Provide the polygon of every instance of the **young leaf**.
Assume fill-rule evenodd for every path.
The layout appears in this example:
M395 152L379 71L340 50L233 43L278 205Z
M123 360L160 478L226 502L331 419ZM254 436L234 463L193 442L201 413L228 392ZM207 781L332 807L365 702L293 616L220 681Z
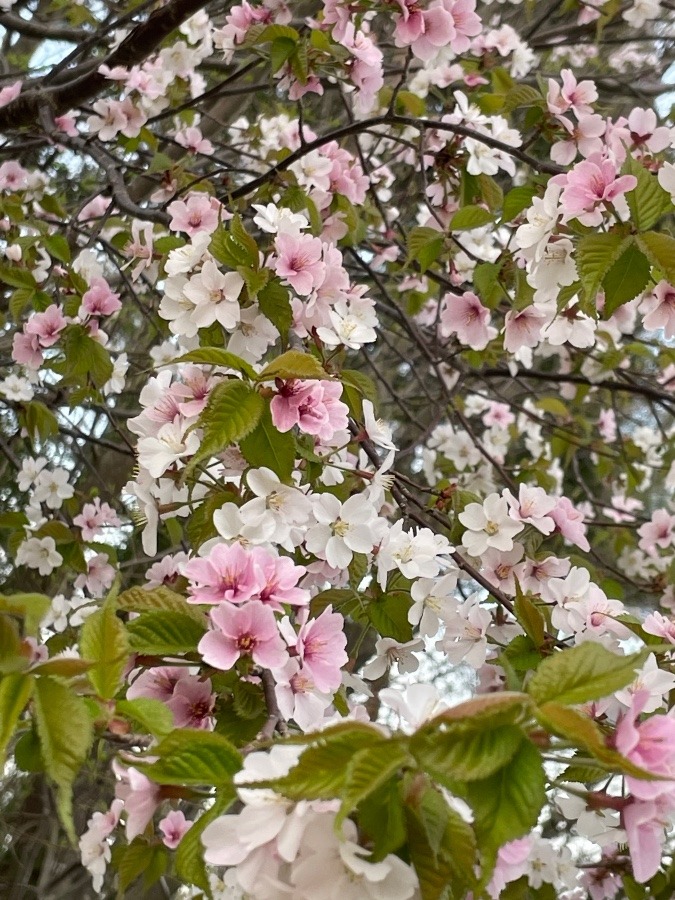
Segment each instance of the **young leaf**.
M168 655L194 652L206 629L185 612L165 611L145 613L127 624L131 649L138 653L154 655Z
M104 699L111 699L117 691L130 654L129 640L124 624L117 616L113 607L108 605L88 616L83 625L80 638L80 650L84 659L96 663L88 672L88 678L100 697Z
M203 429L203 439L199 449L186 468L186 474L190 473L198 463L223 451L229 446L250 434L256 426L262 414L264 407L263 399L258 392L241 381L231 379L220 383L211 391L205 410L202 412L199 423Z
M236 355L218 347L203 347L184 354L171 362L172 365L182 362L187 362L224 367L238 371L254 381L256 377L256 372L250 364Z
M636 238L637 242L652 264L661 271L667 280L675 285L675 238L663 233L655 232L649 232Z
M256 428L246 437L240 441L240 451L248 463L253 466L260 467L265 466L275 472L283 482L288 482L294 469L296 456L296 445L294 435L290 432L280 432L273 424L270 411L269 403L266 399L264 409Z
M330 378L318 359L310 354L295 350L289 350L270 362L257 377L259 382L271 381L277 378L286 379L317 379L324 380Z
M130 588L119 595L116 600L116 605L121 609L139 612L171 611L188 615L197 622L206 626L206 621L202 610L193 604L189 604L183 596L163 585L162 585L148 590L138 587Z
M623 250L629 242L616 233L598 233L587 235L581 238L577 247L576 260L582 286L589 301L594 302L603 279Z
M420 226L411 230L408 236L407 245L408 256L407 260L408 264L414 261L418 263L422 274L438 259L443 248L444 236L436 229L424 226Z
M241 768L241 757L237 750L227 739L216 733L190 729L175 729L152 750L152 756L159 756L158 760L152 764L139 764L150 779L162 784L191 785L231 785L233 775Z
M489 211L479 206L465 206L457 211L450 220L449 229L451 231L469 230L489 224L493 221L493 216Z
M17 674L9 674L0 678L0 766L4 766L6 749L13 735L20 716L32 694L33 686L33 677L29 675Z
M529 740L524 740L509 763L487 778L467 783L464 796L474 812L477 843L483 862L483 878L487 877L493 866L497 851L503 844L527 834L536 824L542 807L546 800L544 772L540 753Z
M146 732L160 738L170 733L174 726L173 719L173 714L163 701L144 697L131 700L121 700L116 702L116 714L124 716L134 721Z
M348 765L344 785L340 793L341 804L334 826L339 830L343 821L359 803L395 775L410 758L405 744L383 740L378 744L373 744L355 752L352 756Z
M34 702L36 722L42 756L47 773L55 785L57 793L57 811L67 834L74 844L76 838L72 814L72 785L87 757L93 737L92 720L84 700L59 681L52 677L42 677L35 680Z
M605 304L603 310L603 317L608 318L621 306L638 296L646 287L649 281L650 271L650 265L648 260L632 239L626 249L605 275L602 284L605 295Z
M440 783L449 786L454 780L471 781L486 778L510 762L524 739L523 731L515 725L506 725L484 729L470 727L469 723L455 723L437 731L421 730L412 738L410 748L420 767Z
M564 705L575 705L603 698L625 686L635 679L636 670L645 662L646 652L624 655L619 655L594 642L587 642L555 653L542 661L527 685L528 692L535 702L540 705L552 701Z

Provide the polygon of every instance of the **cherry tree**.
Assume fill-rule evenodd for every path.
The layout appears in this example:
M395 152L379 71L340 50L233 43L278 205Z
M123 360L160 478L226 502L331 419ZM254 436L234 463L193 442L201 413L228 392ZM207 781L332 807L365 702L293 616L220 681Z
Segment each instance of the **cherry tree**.
M675 128L668 114L675 6L670 0L510 2L378 0L70 4L0 0L0 258L2 377L0 381L0 567L0 749L5 767L0 811L9 825L0 866L8 897L160 897L253 900L439 900L672 897L675 811L675 555Z

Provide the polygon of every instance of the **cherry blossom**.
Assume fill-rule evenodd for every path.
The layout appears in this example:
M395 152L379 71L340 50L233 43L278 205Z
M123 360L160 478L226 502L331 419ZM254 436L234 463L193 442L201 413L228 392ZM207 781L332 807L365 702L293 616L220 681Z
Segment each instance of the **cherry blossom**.
M288 657L272 610L258 601L248 601L237 607L227 602L215 607L210 614L213 630L209 631L199 642L197 649L206 663L222 670L229 670L241 656L251 657L254 663L267 668L279 668L284 665Z

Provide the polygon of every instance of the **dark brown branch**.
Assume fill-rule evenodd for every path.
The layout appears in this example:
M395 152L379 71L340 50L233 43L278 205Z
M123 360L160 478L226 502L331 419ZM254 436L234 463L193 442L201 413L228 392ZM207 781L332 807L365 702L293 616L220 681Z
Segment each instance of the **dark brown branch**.
M39 85L23 93L0 110L0 130L32 126L37 121L41 107L48 105L57 116L85 103L103 91L110 83L97 69L55 88L41 89ZM100 63L110 67L121 66L129 68L147 58L163 41L170 34L186 20L206 5L209 0L172 0L167 5L151 13L145 21L134 28L118 47Z
M57 40L72 43L81 43L86 33L79 29L62 26L46 24L33 19L27 20L9 13L0 14L0 26L23 35L34 38L50 40Z

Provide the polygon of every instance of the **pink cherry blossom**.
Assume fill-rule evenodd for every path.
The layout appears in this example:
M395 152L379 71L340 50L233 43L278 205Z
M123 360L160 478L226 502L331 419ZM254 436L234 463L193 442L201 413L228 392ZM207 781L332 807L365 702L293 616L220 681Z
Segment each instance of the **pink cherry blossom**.
M662 638L666 642L675 644L675 621L661 614L657 609L646 617L642 625L644 631Z
M22 86L22 81L19 80L12 84L0 89L0 107L4 107L17 97L18 97L21 92Z
M511 353L516 353L524 347L535 347L540 342L542 328L547 320L546 315L533 304L519 311L511 310L505 315L504 342L504 349Z
M82 540L91 541L100 535L101 530L104 526L115 527L120 526L121 522L116 513L108 503L102 502L98 496L93 502L84 505L80 514L73 519L73 524L80 528L82 532Z
M556 499L548 496L541 487L531 487L522 483L519 486L519 495L516 499L508 489L503 493L509 505L509 514L514 521L532 525L543 534L547 535L553 532L555 524L551 514L556 505Z
M323 441L330 441L336 431L344 430L348 423L348 406L338 399L342 393L342 386L339 382L290 380L281 383L278 387L278 392L271 401L271 412L274 425L281 432L289 431L296 424L301 431L318 437Z
M490 325L490 310L483 306L476 294L472 292L466 292L461 296L446 294L443 298L440 315L440 333L445 337L456 334L460 342L475 350L482 350L497 333L495 329Z
M586 537L586 528L583 522L583 514L573 506L570 500L565 497L561 497L554 508L550 511L549 515L554 521L558 532L565 538L586 552L590 550L590 545Z
M155 811L161 801L160 787L132 766L125 770L118 764L117 771L121 774L122 780L116 784L116 796L124 801L124 808L126 815L126 838L130 842L142 833L151 820Z
M67 321L58 305L52 303L44 312L34 314L27 322L24 329L25 333L31 335L35 335L38 339L41 346L46 348L52 346L59 340L60 334L67 325Z
M171 699L176 685L185 675L185 670L178 666L162 666L148 669L134 678L127 690L127 699L131 700L139 698L155 699L165 702Z
M634 190L637 184L636 176L629 175L618 175L615 163L599 154L593 154L579 163L565 176L555 176L556 178L565 177L566 181L560 197L565 219L577 218L585 225L599 225L602 221L603 207L614 202L627 192Z
M671 780L648 780L629 775L625 775L626 786L634 797L643 800L653 800L665 793L675 793L675 718L661 714L655 714L636 724L639 715L649 697L647 691L638 691L633 695L631 709L619 722L615 735L615 744L618 751L641 768L651 773Z
M630 137L634 148L639 149L645 148L652 153L658 153L669 147L672 143L674 135L671 128L658 125L656 114L652 109L635 108L629 113L627 122L630 133Z
M427 9L421 10L418 5L407 1L400 4L404 14L396 23L395 36L396 46L410 46L415 56L424 61L429 60L436 56L441 48L450 44L456 33L453 16L439 3L432 5Z
M14 160L10 160L0 165L0 191L17 191L25 189L28 184L28 171L22 167L19 163Z
M13 338L12 353L12 357L14 361L29 368L37 370L42 364L44 358L40 348L40 342L37 334L28 334L21 332L16 332Z
M305 574L306 570L304 566L296 566L290 558L285 556L276 557L259 547L253 547L251 552L258 574L260 588L257 597L266 605L278 612L283 611L283 604L302 605L309 603L310 597L309 593L306 589L297 587L299 579Z
M241 603L259 595L263 584L260 573L254 564L254 558L250 552L237 543L231 546L217 544L205 558L194 558L183 566L183 574L193 583L189 587L188 602L214 604L225 602Z
M561 69L562 89L554 79L549 79L549 88L547 96L547 103L549 111L554 114L563 114L569 110L573 111L576 115L592 113L592 104L598 97L597 89L592 81L577 82L576 78L570 69Z
M91 284L88 290L83 294L82 301L79 311L80 318L87 315L94 316L108 316L122 308L122 304L119 295L111 289L108 283L104 278L96 277L91 280Z
M224 671L230 670L241 656L250 656L255 664L265 668L280 668L287 662L288 654L278 629L273 611L259 601L249 601L240 606L224 603L212 610L210 616L213 627L200 641L197 649L206 663Z
M210 679L201 679L184 671L182 676L175 684L171 697L167 699L166 704L173 714L175 727L186 727L204 730L212 730L214 726L213 714L216 696L212 691L212 684Z
M626 832L628 846L631 858L634 878L639 884L648 881L657 873L660 866L662 850L665 839L665 828L671 824L673 810L673 798L669 793L650 801L636 800L626 806L622 813L622 822Z
M221 205L217 199L203 193L191 193L185 201L175 200L167 208L167 212L173 217L168 227L173 231L183 231L191 237L201 232L211 233L218 227Z
M277 256L274 262L274 269L277 275L284 279L283 283L289 285L301 296L307 296L323 282L325 274L325 264L322 260L323 245L320 239L303 234L294 234L286 232L280 232L275 239L275 245Z
M650 521L642 525L637 531L640 538L638 545L640 549L654 557L658 555L658 548L665 549L675 544L675 516L669 514L665 508L660 508L653 513Z
M675 337L675 287L665 280L661 280L643 300L640 306L640 311L643 315L643 324L646 329L651 331L663 328L665 337L669 339Z
M306 610L299 613L302 624L295 640L295 652L302 663L305 670L313 680L318 691L330 693L335 692L341 681L341 668L347 661L348 657L345 651L346 639L344 632L344 617L338 613L334 613L330 604L318 618L307 621Z
M293 719L303 731L316 730L322 720L324 712L331 702L331 694L318 692L314 681L306 667L302 667L297 657L291 657L282 669L278 669L273 672L276 681L275 692L281 713L286 719Z
M173 850L177 847L180 842L193 823L187 820L182 811L172 810L158 823L158 826L164 836L163 841L164 845Z

